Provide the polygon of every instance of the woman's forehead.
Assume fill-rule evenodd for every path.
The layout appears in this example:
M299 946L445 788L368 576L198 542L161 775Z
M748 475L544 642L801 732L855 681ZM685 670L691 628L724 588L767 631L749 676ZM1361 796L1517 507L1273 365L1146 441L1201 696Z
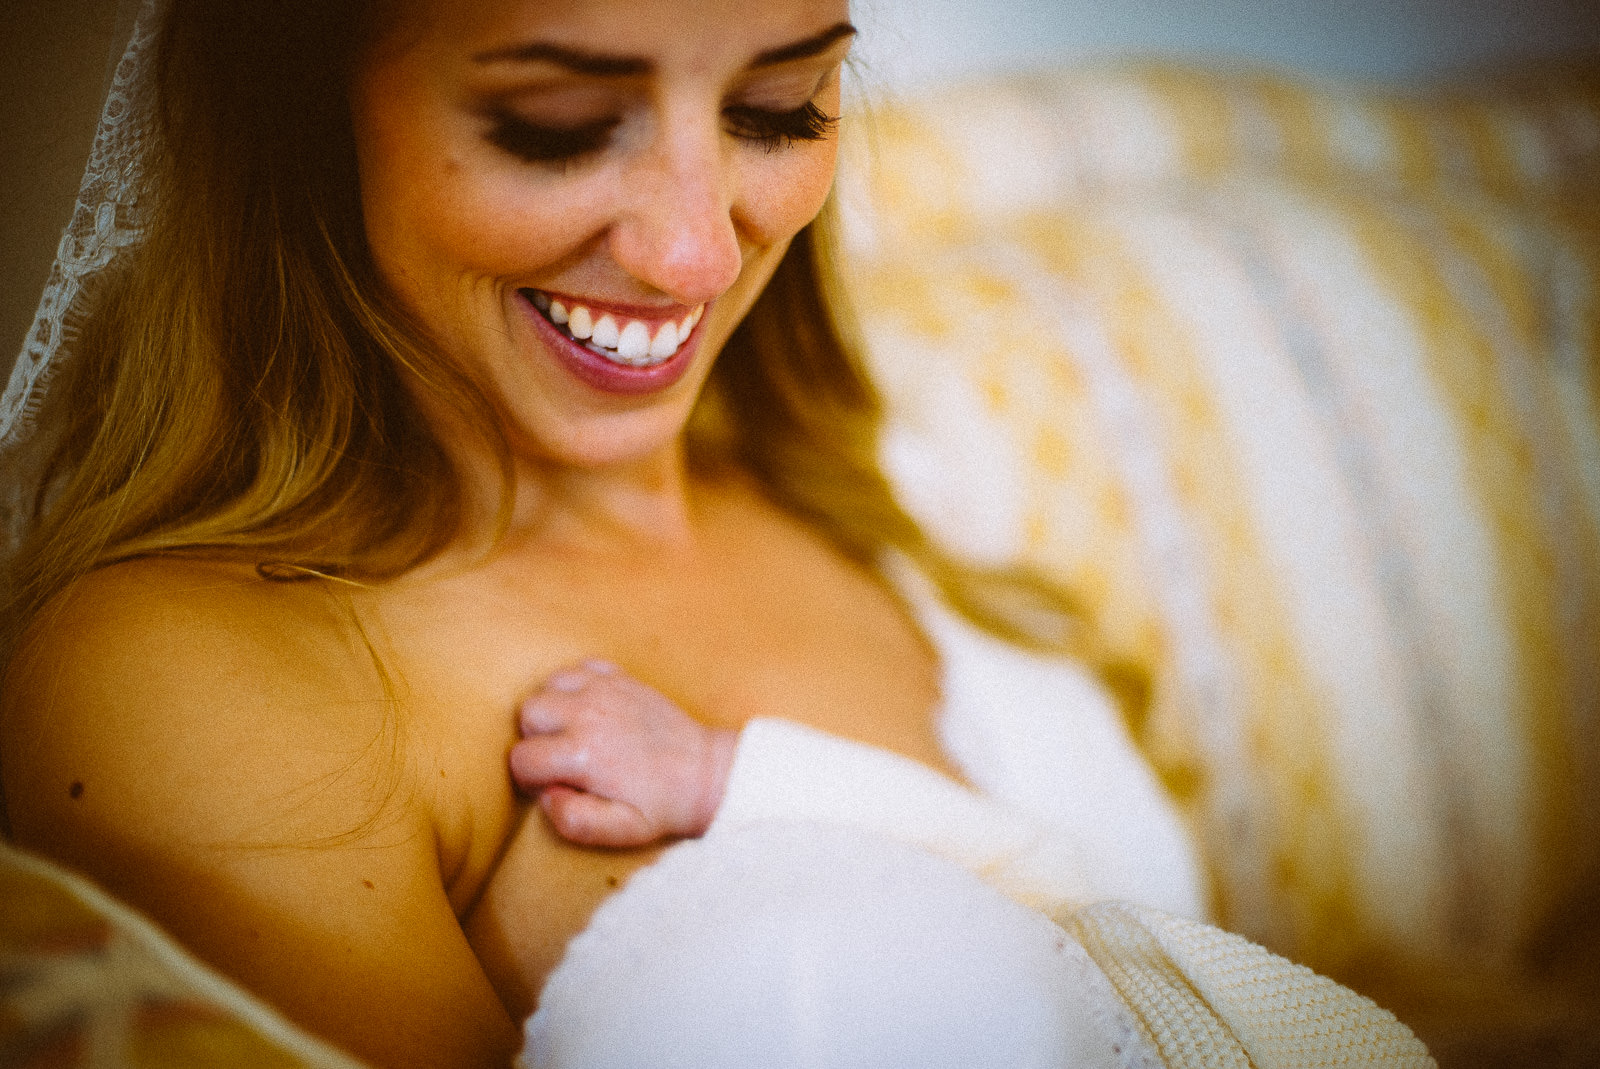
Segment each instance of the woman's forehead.
M753 59L848 22L849 0L401 0L384 5L376 35L402 47L417 46L476 57L512 56L528 52L529 46L550 45L576 52L643 59L653 66L679 62L736 62L741 54Z

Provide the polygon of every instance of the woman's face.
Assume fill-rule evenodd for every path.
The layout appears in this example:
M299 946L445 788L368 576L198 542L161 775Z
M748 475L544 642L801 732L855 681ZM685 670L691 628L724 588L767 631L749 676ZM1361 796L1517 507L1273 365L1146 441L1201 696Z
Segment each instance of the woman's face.
M840 66L851 37L845 0L412 0L364 59L353 84L352 107L367 237L383 280L440 344L478 380L495 403L515 451L562 465L601 465L645 458L676 441L714 357L765 285L794 235L818 213L833 177Z

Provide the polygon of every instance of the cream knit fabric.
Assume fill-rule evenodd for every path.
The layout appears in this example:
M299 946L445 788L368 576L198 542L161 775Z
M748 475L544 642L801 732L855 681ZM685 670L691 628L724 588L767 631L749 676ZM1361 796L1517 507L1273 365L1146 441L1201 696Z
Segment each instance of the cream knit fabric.
M1060 920L1075 935L1147 1029L1147 1035L1172 1069L1221 1069L1234 1066L1261 1069L1319 1069L1323 1067L1385 1067L1421 1069L1435 1065L1422 1043L1389 1012L1341 985L1271 953L1245 939L1204 924L1128 903L1104 902L1081 909Z

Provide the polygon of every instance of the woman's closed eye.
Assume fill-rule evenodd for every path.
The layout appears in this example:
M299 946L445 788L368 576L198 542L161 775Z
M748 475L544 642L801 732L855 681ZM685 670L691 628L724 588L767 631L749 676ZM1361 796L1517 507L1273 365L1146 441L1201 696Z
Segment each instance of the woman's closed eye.
M560 163L569 162L599 151L608 144L615 128L622 120L616 116L574 126L550 126L536 123L506 111L496 111L490 114L494 124L487 137L490 142L513 156L530 163Z
M771 152L796 142L824 140L831 135L839 120L824 113L814 102L808 101L797 109L778 111L748 106L733 106L724 109L723 115L730 133L739 138L756 143Z
M575 126L554 126L534 122L508 111L497 110L489 113L493 124L487 136L490 142L507 153L529 163L569 163L603 150L608 146L621 118L611 117ZM744 105L730 106L724 109L723 116L728 134L773 152L797 142L826 140L837 126L838 118L828 116L812 101L791 110L774 110Z

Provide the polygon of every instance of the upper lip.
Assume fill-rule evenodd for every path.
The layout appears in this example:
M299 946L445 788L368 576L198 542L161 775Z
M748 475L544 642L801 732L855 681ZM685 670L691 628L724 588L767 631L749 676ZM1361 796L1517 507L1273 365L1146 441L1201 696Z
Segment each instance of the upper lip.
M523 292L541 294L568 307L584 306L594 313L607 313L642 321L660 323L681 320L693 311L695 307L681 304L649 305L619 302L533 287L522 287Z

